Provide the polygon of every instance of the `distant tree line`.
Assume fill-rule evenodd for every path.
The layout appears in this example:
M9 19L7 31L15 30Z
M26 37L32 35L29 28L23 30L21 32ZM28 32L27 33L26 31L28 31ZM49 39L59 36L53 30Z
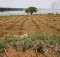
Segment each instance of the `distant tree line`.
M2 12L7 11L22 11L26 9L24 8L0 8L1 13Z

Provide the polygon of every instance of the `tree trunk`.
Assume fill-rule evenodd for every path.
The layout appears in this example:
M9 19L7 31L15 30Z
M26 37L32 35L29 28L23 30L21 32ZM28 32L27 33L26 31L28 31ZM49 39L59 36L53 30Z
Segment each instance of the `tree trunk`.
M30 14L32 15L32 11Z

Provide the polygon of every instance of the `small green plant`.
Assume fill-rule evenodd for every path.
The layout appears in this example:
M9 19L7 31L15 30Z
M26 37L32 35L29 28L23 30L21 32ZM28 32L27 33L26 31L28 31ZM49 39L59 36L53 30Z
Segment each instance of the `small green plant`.
M56 53L58 49L58 45L60 45L60 35L51 35L47 37L49 38L48 42L49 40L49 45L54 45L55 47L55 49Z
M18 42L18 38L12 35L5 35L4 38L4 42L9 43L7 44L12 45L16 50L17 48L17 44L16 43Z
M28 49L28 48L33 48L33 49L36 49L37 51L37 53L39 48L41 49L40 51L42 51L43 50L43 45L42 45L43 43L40 42L40 40L41 38L40 37L41 37L41 35L38 35L39 34L31 35L31 36L26 37L23 39L23 51L25 51L26 49ZM42 35L43 38L43 35ZM37 48L37 49L36 48Z
M1 46L1 50L2 50L2 48L5 53L7 57L8 57L6 50L6 47L12 46L15 50L16 48L16 52L18 48L17 47L17 43L19 40L17 39L19 38L12 35L5 35L2 42L3 42L0 46ZM19 57L19 54L18 55Z
M33 40L34 39L37 40L35 39L39 40L43 40L47 39L47 35L46 35L42 33L36 33L31 36Z
M3 54L5 53L6 57L8 57L7 50L6 51L7 47L7 46L5 42L0 42L0 53L4 53Z
M32 44L31 45L32 39L28 37L25 37L23 41L23 53L26 49L31 48Z

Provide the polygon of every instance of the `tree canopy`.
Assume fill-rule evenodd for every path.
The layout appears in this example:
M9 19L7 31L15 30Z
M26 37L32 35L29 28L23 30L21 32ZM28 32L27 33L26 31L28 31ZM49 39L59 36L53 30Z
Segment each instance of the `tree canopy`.
M32 16L33 12L37 12L37 8L35 7L30 7L25 10L26 13L30 13Z

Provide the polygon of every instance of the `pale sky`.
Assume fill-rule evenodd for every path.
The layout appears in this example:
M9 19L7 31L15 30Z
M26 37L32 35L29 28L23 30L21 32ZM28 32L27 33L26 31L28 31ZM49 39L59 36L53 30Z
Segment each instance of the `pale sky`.
M0 0L0 7L4 7L17 8L26 8L32 6L39 8L42 8L51 9L53 4L54 8L56 8L60 9L60 0Z

